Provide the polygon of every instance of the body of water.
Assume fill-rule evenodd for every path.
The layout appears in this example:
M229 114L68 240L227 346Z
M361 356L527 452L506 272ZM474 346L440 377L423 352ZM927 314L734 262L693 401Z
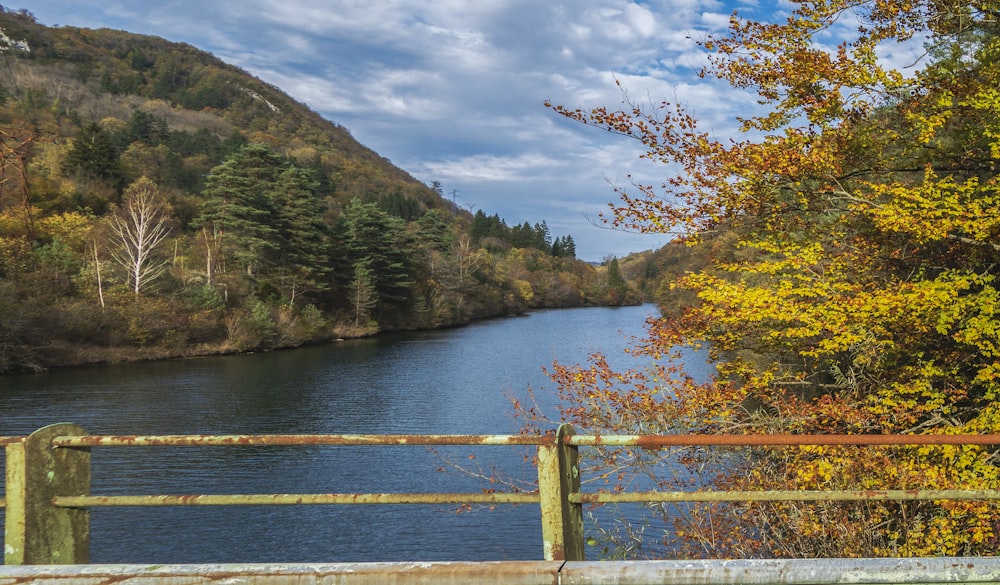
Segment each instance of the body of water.
M510 397L524 398L529 386L540 390L541 401L555 402L544 390L553 386L541 370L554 362L581 363L594 351L603 351L618 365L633 363L621 351L656 307L546 310L523 317L487 321L456 329L388 335L281 352L54 371L46 374L0 377L0 436L21 435L55 422L73 422L94 434L322 434L345 433L504 434L517 432L521 423L513 418ZM459 512L455 506L341 505L135 508L95 508L91 514L91 559L96 563L311 562L426 560L523 560L543 557L538 506L508 506ZM413 446L373 447L302 446L298 447L189 447L97 448L93 449L93 494L333 493L342 492L474 492L490 485L481 479L451 469L450 461L470 469L533 481L536 472L528 460L533 450L505 447L427 449Z

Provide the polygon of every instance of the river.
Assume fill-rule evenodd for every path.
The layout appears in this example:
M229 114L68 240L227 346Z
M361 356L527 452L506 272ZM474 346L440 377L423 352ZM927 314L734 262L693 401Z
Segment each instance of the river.
M595 350L607 353L613 365L630 366L633 359L621 351L656 307L640 307L546 310L515 318L490 320L455 329L397 334L278 352L55 371L43 374L0 377L0 435L21 435L55 422L73 422L94 434L274 434L382 433L501 434L517 432L521 423L512 417L511 398L524 398L528 387L538 389L543 406L551 409L555 399L545 391L553 386L541 370L554 362L581 363ZM98 563L311 562L429 560L517 560L542 558L541 529L537 505L506 506L458 511L455 506L345 505L337 506L258 506L142 508L95 508L91 515L91 561ZM339 447L208 447L94 448L92 493L123 494L403 492L474 492L490 485L451 468L448 462L531 481L535 473L522 448Z

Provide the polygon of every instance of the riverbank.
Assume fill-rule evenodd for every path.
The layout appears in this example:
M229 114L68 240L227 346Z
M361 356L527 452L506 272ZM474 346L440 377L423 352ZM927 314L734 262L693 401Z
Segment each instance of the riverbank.
M440 330L464 326L481 321L521 316L530 311L523 311L519 313L506 313L479 317L456 323L445 324L435 327L384 330L380 328L348 325L336 325L306 338L297 337L274 340L268 343L249 347L237 345L229 338L215 342L205 342L192 345L170 346L146 346L130 344L112 345L102 345L53 341L46 345L22 348L24 355L31 355L31 360L24 360L20 366L6 371L0 370L0 375L13 374L40 373L55 369L110 366L132 363L282 351L354 339L361 339L391 333L406 331L421 331ZM532 310L564 308L569 307L538 307Z

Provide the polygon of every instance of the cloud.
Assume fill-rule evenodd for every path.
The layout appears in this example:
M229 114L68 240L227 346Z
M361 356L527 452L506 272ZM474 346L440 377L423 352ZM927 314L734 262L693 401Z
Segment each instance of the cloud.
M594 260L610 254L625 256L636 244L636 238L593 227L591 219L616 198L610 183L632 173L657 183L667 170L638 159L640 144L565 120L543 106L547 99L573 107L618 106L624 97L615 83L619 80L632 97L656 101L664 99L694 106L711 128L726 131L734 109L747 105L718 84L695 77L705 57L695 40L726 25L731 8L719 0L475 0L160 0L48 0L32 10L42 23L90 27L108 26L184 42L205 50L277 86L332 121L348 128L355 137L423 181L441 180L446 193L454 190L465 202L513 222L544 220L575 237L581 257Z
M477 154L449 160L431 161L424 164L423 173L432 176L438 176L451 181L466 184L505 182L527 182L539 177L552 178L551 172L564 170L566 160L554 158L540 153L523 153L515 156L503 156L484 154Z

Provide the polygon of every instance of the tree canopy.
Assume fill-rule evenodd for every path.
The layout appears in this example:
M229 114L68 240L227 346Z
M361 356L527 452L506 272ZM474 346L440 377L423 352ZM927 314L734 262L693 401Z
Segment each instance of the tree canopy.
M1000 431L1000 334L997 269L1000 258L997 163L1000 156L998 3L883 0L795 0L785 22L760 22L732 16L728 34L703 41L711 59L702 73L756 94L763 111L737 119L743 133L731 140L707 132L682 104L637 105L626 98L622 109L552 107L571 119L639 140L647 148L644 156L678 170L659 185L624 193L611 221L620 227L678 234L690 245L721 249L708 267L675 277L669 288L687 293L688 305L651 324L649 339L635 351L664 359L651 371L611 375L600 358L588 366L558 366L553 375L566 399L565 417L597 432L875 433L978 434ZM977 554L995 551L1000 507L986 502L869 503L863 504L750 504L667 512L679 525L656 536L695 555L851 556ZM834 446L743 454L705 481L732 489L996 489L1000 475L993 449L971 446L858 451ZM713 381L698 384L664 358L682 348L707 347L718 373ZM923 43L925 53L916 69L895 69L879 55L897 43ZM682 456L692 469L705 469L706 461L696 455ZM629 453L641 469L649 454ZM664 485L692 480L659 476Z

